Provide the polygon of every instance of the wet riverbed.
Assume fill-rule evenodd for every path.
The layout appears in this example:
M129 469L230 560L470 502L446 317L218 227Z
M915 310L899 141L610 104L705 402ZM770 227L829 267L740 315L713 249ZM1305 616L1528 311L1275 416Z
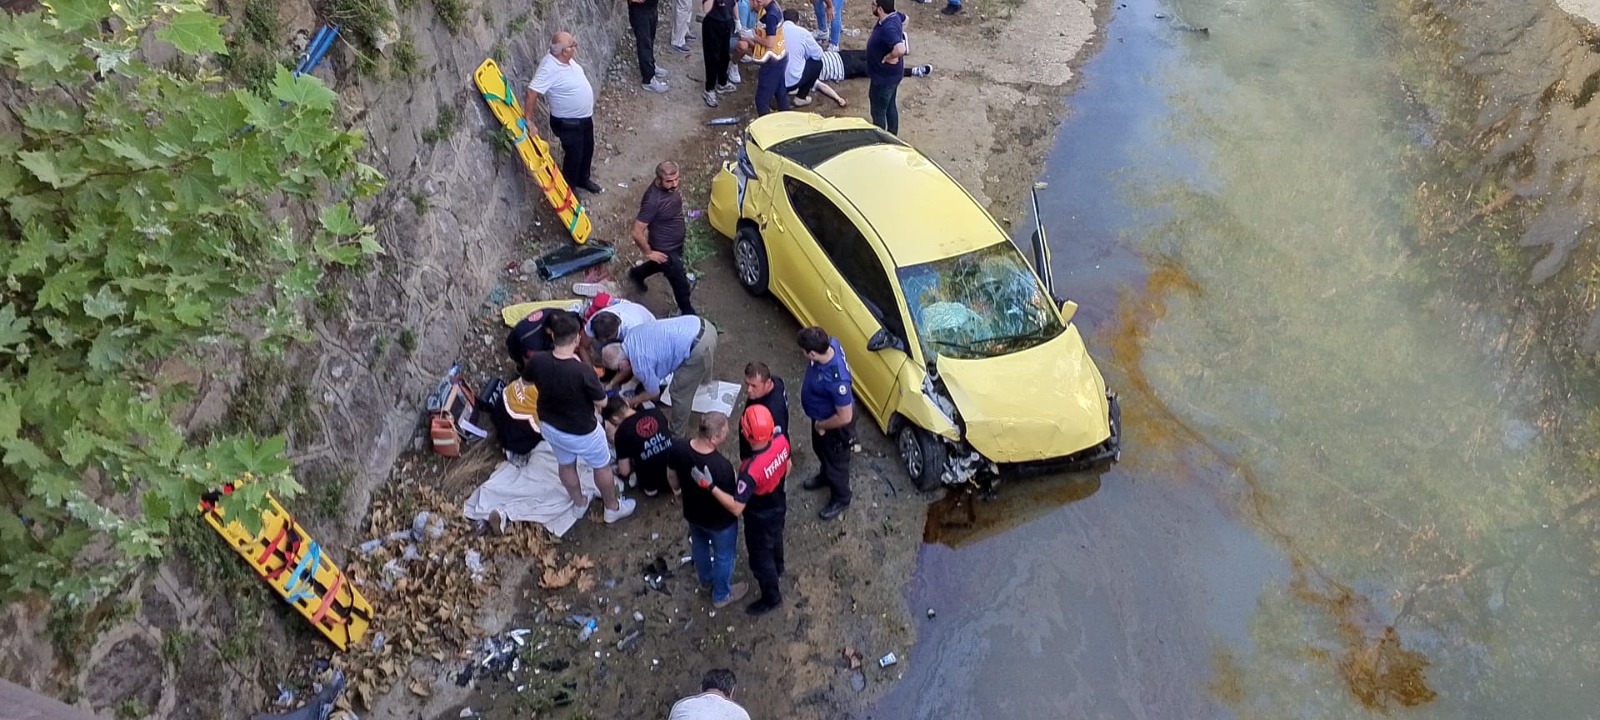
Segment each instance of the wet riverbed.
M1227 0L1170 4L1132 0L1118 5L1102 51L1088 63L1046 170L1043 214L1053 242L1058 286L1083 306L1077 317L1110 384L1122 390L1128 439L1122 464L1100 475L1009 485L999 504L935 509L909 600L915 617L931 606L895 691L873 713L880 718L1348 718L1393 716L1441 718L1582 718L1600 713L1600 593L1588 540L1561 523L1575 473L1546 449L1537 414L1500 374L1492 348L1461 330L1496 322L1464 311L1410 256L1416 230L1403 154L1429 151L1426 128L1410 121L1395 57L1398 18L1384 0L1329 3Z

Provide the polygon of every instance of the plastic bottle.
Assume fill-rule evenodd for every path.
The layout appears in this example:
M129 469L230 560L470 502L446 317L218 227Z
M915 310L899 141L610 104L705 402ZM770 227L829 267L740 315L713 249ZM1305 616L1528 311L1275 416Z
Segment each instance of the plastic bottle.
M595 619L591 618L581 631L578 637L579 641L582 642L587 641L597 629L597 623Z

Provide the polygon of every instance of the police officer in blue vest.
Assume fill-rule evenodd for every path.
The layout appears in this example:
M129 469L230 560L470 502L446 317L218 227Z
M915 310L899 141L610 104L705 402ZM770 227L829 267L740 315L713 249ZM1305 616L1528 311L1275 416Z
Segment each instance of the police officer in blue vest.
M830 502L819 512L820 519L831 520L841 515L851 502L849 467L854 437L854 415L852 378L841 346L820 327L809 327L800 331L797 342L809 362L801 391L801 404L804 412L813 422L813 447L821 466L818 475L803 483L804 489L813 490L827 486L831 492Z

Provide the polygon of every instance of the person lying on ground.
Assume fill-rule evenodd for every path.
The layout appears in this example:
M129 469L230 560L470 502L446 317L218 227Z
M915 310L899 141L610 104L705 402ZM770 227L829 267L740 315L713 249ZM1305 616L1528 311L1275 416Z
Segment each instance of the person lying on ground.
M812 85L813 90L832 100L840 107L848 107L848 102L828 83L867 77L868 67L865 50L843 50L835 51L823 50L822 55L822 67L819 75ZM929 64L913 66L908 65L903 69L904 77L925 77L931 74L935 68ZM749 52L751 47L748 41L740 41L734 52Z

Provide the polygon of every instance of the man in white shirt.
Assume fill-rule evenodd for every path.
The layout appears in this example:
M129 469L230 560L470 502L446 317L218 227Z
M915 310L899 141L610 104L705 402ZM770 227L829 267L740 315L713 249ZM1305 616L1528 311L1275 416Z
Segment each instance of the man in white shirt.
M707 671L702 680L700 694L683 698L672 706L668 720L750 720L749 713L732 700L736 678L733 672L727 669L718 668Z
M641 304L618 298L613 298L602 292L591 306L591 313L586 317L585 330L587 335L601 345L624 340L631 329L646 323L653 322L657 319L650 310Z
M594 128L593 124L594 94L592 86L575 58L577 43L571 33L556 32L551 41L550 53L541 60L525 94L523 106L528 133L537 133L535 122L537 104L541 95L548 99L551 130L561 144L563 152L562 172L570 187L598 194L603 190L591 177L594 142Z
M810 32L798 25L798 11L786 8L783 12L784 22L784 36L790 44L788 55L785 80L788 91L794 94L793 105L803 107L811 103L810 92L822 71L823 51L820 45Z

